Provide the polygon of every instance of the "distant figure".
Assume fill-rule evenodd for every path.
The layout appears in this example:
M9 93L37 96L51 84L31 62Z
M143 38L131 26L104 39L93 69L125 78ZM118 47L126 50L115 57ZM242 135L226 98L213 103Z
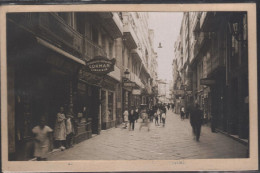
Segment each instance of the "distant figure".
M159 117L161 117L161 112L159 108L158 107L157 114L157 123L159 126L158 119L159 121Z
M158 113L156 112L154 113L155 121L155 127L156 125L159 126L158 119Z
M50 144L49 140L50 138L50 134L53 130L45 124L45 119L42 117L40 120L40 124L32 129L33 134L35 135L34 146L34 155L37 159L37 161L41 161L46 160L46 157L45 157L48 151Z
M73 139L75 131L74 130L74 117L72 107L68 108L70 109L68 113L67 112L66 127L66 135L67 133L66 140L66 148L69 148L73 146Z
M160 119L160 123L162 123L162 116L163 110L161 106L159 117Z
M135 122L136 118L135 120L135 113L134 109L131 109L129 115L129 131L130 131L132 127L132 130L134 130Z
M128 110L125 110L123 114L124 118L123 117L124 121L124 128L127 128L128 118L129 114Z
M182 121L183 119L184 121L185 112L184 107L182 105L180 112Z
M162 112L162 116L163 128L165 125L166 115L165 111L163 114Z
M192 127L192 132L193 130L194 137L196 137L196 140L199 141L201 129L201 127L203 116L203 112L199 109L199 105L195 102L195 104L193 108L191 108L190 117L190 123Z
M175 106L173 102L172 107L172 112L174 112L174 108Z
M168 111L170 108L170 104L167 105Z
M146 110L145 108L142 112L141 117L143 120L143 121L140 126L139 131L140 131L143 126L144 126L148 127L148 131L150 131L149 122L148 113L147 115Z
M66 127L65 123L66 119L64 112L64 107L60 107L60 111L57 115L56 120L54 132L54 138L57 142L58 144L58 149L59 147L62 151L63 150L65 149L64 145L66 138Z
M150 109L149 110L149 118L150 122L153 122L153 118L154 112L152 108Z
M139 111L138 107L135 111L135 114L136 124L139 118Z

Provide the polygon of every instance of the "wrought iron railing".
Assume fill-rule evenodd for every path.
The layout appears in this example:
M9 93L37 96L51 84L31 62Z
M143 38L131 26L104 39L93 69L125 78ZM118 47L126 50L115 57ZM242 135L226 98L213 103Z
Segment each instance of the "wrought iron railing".
M87 60L94 58L96 56L107 56L107 54L104 49L96 44L91 40L89 38L85 37L84 40L84 49L85 47L84 54L84 59Z

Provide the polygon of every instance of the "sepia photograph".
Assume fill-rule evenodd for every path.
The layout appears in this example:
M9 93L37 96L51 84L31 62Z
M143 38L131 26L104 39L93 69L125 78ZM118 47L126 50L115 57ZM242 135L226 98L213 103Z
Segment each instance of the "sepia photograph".
M257 119L256 73L256 54L250 54L249 46L256 46L249 39L253 32L250 33L249 15L247 10L175 10L159 11L128 8L105 10L77 10L63 7L49 10L7 11L4 16L6 24L5 33L5 56L1 56L1 88L6 85L5 106L2 99L2 115L6 136L6 151L7 162L11 164L19 163L24 164L52 163L52 167L56 164L63 163L68 165L80 160L83 165L85 161L110 161L106 163L117 161L149 161L143 165L154 164L160 167L159 161L173 161L172 165L185 165L190 160L201 161L222 160L222 166L231 159L238 160L245 159L244 167L253 157L258 164L257 157L258 149L253 140L257 140L257 131L254 123ZM240 169L240 165L234 165L233 169ZM4 72L6 78L2 81Z

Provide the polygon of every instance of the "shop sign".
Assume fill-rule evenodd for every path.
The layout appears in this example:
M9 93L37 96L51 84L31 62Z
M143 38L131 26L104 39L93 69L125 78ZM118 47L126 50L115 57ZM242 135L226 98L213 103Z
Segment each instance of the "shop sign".
M134 89L132 92L133 95L141 95L141 90L137 89Z
M214 85L216 83L215 80L207 79L200 79L200 84L203 85Z
M105 57L101 56L97 56L92 59L86 62L86 71L90 72L91 73L98 75L103 75L107 74L112 71L114 71L115 59L111 59L111 60Z
M184 94L184 90L175 90L174 93L176 95L183 95Z
M187 94L190 95L192 94L192 91L187 91Z
M131 82L124 82L123 85L125 87L135 87L135 83Z

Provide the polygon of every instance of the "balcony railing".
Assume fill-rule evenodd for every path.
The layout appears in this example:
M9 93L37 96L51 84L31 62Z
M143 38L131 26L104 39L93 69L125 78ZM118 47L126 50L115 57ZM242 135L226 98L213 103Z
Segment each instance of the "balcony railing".
M126 23L125 25L124 23L123 32L124 32L123 35L125 42L126 46L130 49L133 49L137 48L138 42L137 36L136 35L130 23Z
M21 25L27 30L33 33L38 37L49 42L50 43L77 57L82 59L83 45L83 38L81 34L79 33L69 25L60 17L55 13L20 13L22 14L15 13L17 14L13 14L9 15L9 19L13 21L17 24Z
M135 57L141 61L142 62L143 61L143 57L141 52L138 48L136 49L132 49L131 52L133 55Z
M107 55L104 49L101 47L97 45L92 41L86 37L85 36L84 42L85 40L84 48L85 46L84 58L87 60L94 58L96 56L107 56Z
M217 21L213 20L214 18L214 12L202 12L200 20L200 27L201 31L212 31L214 27L214 25L218 24L217 23Z
M114 39L121 37L123 34L123 24L118 14L119 13L106 12L102 12L99 14L101 18L101 22L106 29L107 31L112 37Z
M54 13L40 13L39 20L39 24L40 28L52 36L47 39L53 39L53 41L57 41L62 43L69 47L72 51L76 51L77 53L82 54L83 48L83 38L81 34L77 32L77 31L67 24L65 22L63 19Z
M132 72L130 74L130 79L131 81L136 83L139 87L142 87L142 83L139 77Z

